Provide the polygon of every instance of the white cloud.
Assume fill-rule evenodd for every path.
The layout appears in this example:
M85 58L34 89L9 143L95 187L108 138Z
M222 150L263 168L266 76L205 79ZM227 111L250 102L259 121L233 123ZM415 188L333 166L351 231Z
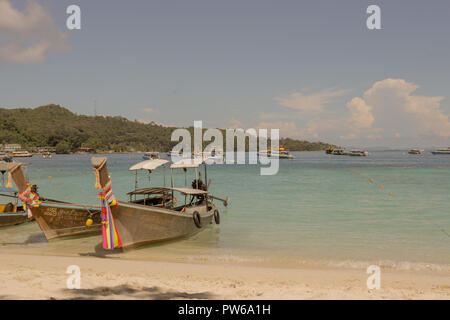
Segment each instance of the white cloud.
M304 130L297 128L297 126L295 122L289 121L283 122L285 121L276 121L274 122L260 122L256 127L256 129L279 129L280 135L280 137L293 137L300 136L304 135Z
M46 53L51 50L64 50L68 48L67 39L67 34L58 30L55 26L50 13L35 0L29 0L23 12L14 8L9 0L0 0L0 35L6 44L0 46L0 62L15 63L23 64L40 62L45 60Z
M328 99L322 99L315 98L308 101L315 101L312 107L307 107L303 104L309 99L304 99L302 95L290 96L294 99L287 99L285 105L289 103L292 108L298 110L314 110L318 113L303 114L304 126L299 126L296 122L296 115L279 114L277 122L276 113L268 114L260 114L261 122L258 127L278 127L284 135L306 139L337 140L377 140L377 143L382 143L394 138L411 139L426 138L435 139L441 137L450 137L450 124L449 115L444 112L441 107L441 101L445 98L440 96L433 96L413 95L420 86L402 79L389 79L376 82L360 97L354 97L346 105L348 113L336 116L336 112L322 107L332 98L329 98L340 94L328 95ZM285 118L290 115L291 120L284 122L279 120Z
M429 96L413 95L414 91L420 87L415 84L401 79L386 79L377 82L368 90L364 94L364 101L373 108L376 125L384 128L393 135L397 133L402 136L406 135L415 136L420 135L450 137L450 123L448 115L442 110L440 104L444 97L438 96Z
M324 105L328 104L332 102L334 98L341 96L349 92L347 90L326 89L317 93L307 94L300 92L296 92L289 95L285 97L278 97L274 99L281 105L289 108L307 113L320 113L324 110Z
M350 120L349 118L350 125L354 126L358 128L370 128L374 122L374 118L372 112L372 107L368 105L364 100L358 97L354 97L347 105L348 110L349 108L350 114Z
M243 123L235 118L233 117L231 121L230 119L229 126L228 124L227 128L234 129L241 129L245 128Z

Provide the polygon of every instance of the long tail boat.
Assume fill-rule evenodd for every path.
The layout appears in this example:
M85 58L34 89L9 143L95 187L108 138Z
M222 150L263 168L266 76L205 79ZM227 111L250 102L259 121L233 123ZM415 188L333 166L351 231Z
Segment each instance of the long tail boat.
M22 206L18 206L18 191L14 189L0 186L0 196L9 197L13 198L13 201L5 204L0 204L0 227L11 226L21 224L29 221L27 213Z
M62 237L86 235L97 235L101 233L101 208L98 206L94 206L74 204L55 201L47 201L43 199L39 199L38 195L32 191L30 185L26 180L23 173L22 168L20 163L14 163L9 166L9 171L17 187L19 195L23 202L27 203L28 208L39 225L45 236L48 240Z
M11 164L4 161L0 161L0 172L2 175L2 181L0 185L0 196L4 197L11 198L11 201L4 203L0 203L0 227L11 226L21 224L25 222L29 221L27 214L24 208L18 204L18 191L10 187L8 182L5 186L5 180L4 176L8 169Z
M172 187L148 188L129 193L130 197L140 195L146 197L154 192L168 194L173 199L155 207L151 202L140 202L136 199L132 202L117 202L112 192L110 179L107 167L107 157L92 157L91 162L93 167L96 171L96 186L101 190L99 196L102 200L103 240L103 247L107 249L122 248L126 249L152 243L175 239L192 235L201 231L214 220L219 224L219 211L209 198L207 188L199 179L194 180L194 188L175 188L172 169ZM199 163L194 163L190 158L191 163L176 163L171 165L171 169L178 168L195 168L197 177L197 170ZM177 207L174 200L174 192L181 193L185 199L185 203ZM206 176L206 164L205 166L205 180Z

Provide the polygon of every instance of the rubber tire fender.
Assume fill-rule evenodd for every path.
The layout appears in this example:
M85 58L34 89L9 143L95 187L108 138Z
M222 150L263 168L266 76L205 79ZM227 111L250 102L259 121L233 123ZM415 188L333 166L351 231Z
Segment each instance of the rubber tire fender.
M216 209L214 212L214 220L217 225L220 224L220 215L218 210Z
M193 213L193 217L194 223L195 224L197 228L201 228L202 226L201 219L200 215L198 211L194 211Z

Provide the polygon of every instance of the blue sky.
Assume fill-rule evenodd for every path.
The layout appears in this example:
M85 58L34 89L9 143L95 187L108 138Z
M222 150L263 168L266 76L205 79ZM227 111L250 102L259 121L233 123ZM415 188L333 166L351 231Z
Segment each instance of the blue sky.
M59 104L79 114L94 114L94 99L99 114L124 116L130 119L151 120L170 125L189 126L196 120L203 120L206 127L279 127L283 136L358 146L437 146L450 144L449 100L450 50L450 1L350 1L233 1L152 1L138 0L128 1L0 0L4 17L23 12L23 22L0 23L0 108L32 107L52 103ZM69 31L66 27L66 7L71 4L80 5L82 29ZM367 30L366 25L366 8L371 4L380 5L382 30ZM25 47L40 44L45 49L18 62L18 51L6 50L10 42ZM47 15L39 15L41 7Z

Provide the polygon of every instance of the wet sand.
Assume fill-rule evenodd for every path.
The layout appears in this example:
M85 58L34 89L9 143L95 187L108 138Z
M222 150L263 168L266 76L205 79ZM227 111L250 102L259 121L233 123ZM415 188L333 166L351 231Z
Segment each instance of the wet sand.
M73 257L30 255L9 253L0 253L0 280L2 284L0 288L0 299L450 299L450 277L449 272L381 270L381 288L369 290L366 285L368 275L365 269L355 269L315 267L287 268L224 264L190 263L126 260L114 257ZM70 265L80 266L81 276L81 289L69 290L66 285L69 275L65 272Z

